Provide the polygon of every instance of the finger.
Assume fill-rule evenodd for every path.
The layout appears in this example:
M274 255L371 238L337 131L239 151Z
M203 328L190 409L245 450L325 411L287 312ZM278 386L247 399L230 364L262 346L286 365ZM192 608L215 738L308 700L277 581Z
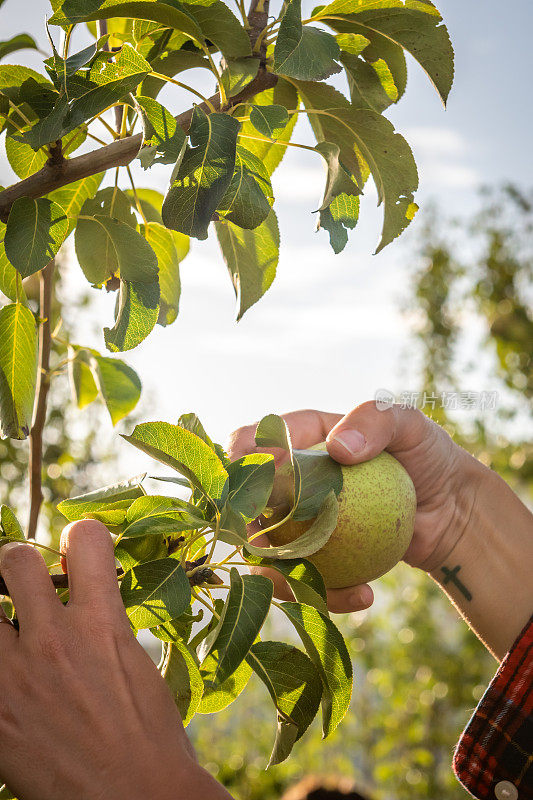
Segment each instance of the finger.
M334 613L351 613L368 608L372 605L374 598L373 591L368 584L354 586L344 589L331 589L327 591L327 601L328 609ZM294 601L295 597L287 582L280 573L273 569L264 567L251 567L251 573L262 575L270 579L274 585L274 596L278 599L284 601Z
M331 428L342 418L341 414L309 410L300 410L282 415L289 429L293 446L297 449L304 449L324 441ZM257 448L255 441L255 435L257 423L237 429L231 436L228 451L231 459L234 460L246 454L257 451L264 451L266 448Z
M367 584L359 585L341 589L332 589L328 590L327 595L328 609L334 613L349 613L363 610L370 607L374 600L374 595L371 587Z
M5 582L14 606L21 629L25 626L38 625L50 619L62 606L53 586L47 567L40 553L30 544L19 542L11 542L0 548L0 572Z
M396 453L416 447L427 436L428 426L435 425L417 409L405 409L395 405L386 410L379 410L374 401L370 401L359 406L342 418L329 433L326 441L329 454L341 464L355 464L373 458L385 449L392 453Z
M118 585L113 543L108 529L98 520L80 520L69 525L62 531L60 549L65 558L69 579L70 603L109 610L111 614L120 614L121 619L126 616Z

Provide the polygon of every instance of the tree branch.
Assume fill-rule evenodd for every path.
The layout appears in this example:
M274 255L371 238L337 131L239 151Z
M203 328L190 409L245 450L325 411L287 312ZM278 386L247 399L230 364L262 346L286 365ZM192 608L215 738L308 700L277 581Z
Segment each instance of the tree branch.
M13 202L20 197L38 198L53 190L114 167L127 165L135 158L141 148L143 139L142 134L137 134L114 142L91 152L64 161L57 165L48 163L38 172L0 192L0 219L6 223ZM209 98L209 102L218 110L225 111L247 100L260 92L273 87L278 78L261 67L257 75L240 93L229 99L224 108L220 110L220 98L218 93ZM176 117L177 122L186 132L189 128L193 111L192 107ZM211 110L204 102L198 106L208 114Z
M27 535L27 539L35 539L40 510L43 501L42 486L42 441L47 409L47 400L50 382L49 377L51 342L51 315L52 297L55 262L53 259L40 273L40 318L37 397L33 423L29 439L29 490L30 508Z
M253 49L260 34L268 24L269 0L251 0L248 16L248 20L250 27L248 31L252 48ZM262 61L264 62L266 58L266 42L263 40L259 49L259 53Z

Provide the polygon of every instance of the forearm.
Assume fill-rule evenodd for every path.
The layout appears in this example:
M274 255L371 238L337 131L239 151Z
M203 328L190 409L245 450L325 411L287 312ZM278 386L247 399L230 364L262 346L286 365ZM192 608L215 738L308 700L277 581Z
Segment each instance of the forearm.
M463 511L465 522L464 531L451 551L440 566L430 573L448 595L472 629L498 659L503 658L533 612L533 516L505 482L492 471L472 460L467 467L467 482L474 494L469 503L465 499Z

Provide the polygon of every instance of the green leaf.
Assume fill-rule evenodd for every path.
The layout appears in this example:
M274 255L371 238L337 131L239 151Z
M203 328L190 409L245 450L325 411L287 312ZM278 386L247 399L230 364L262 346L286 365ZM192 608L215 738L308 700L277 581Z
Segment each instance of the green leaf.
M246 551L256 556L282 560L289 559L300 559L311 555L321 549L327 543L337 524L338 514L338 502L335 494L332 490L324 501L320 510L312 524L301 536L289 543L275 547L262 548L249 543L245 545Z
M0 526L3 536L8 537L11 539L20 540L24 540L25 538L23 530L14 513L7 505L3 504L0 507Z
M87 199L93 198L99 187L105 174L103 173L98 173L87 178L81 179L64 187L59 188L48 194L48 198L62 207L69 220L69 228L67 236L73 231L79 214L83 205Z
M168 537L174 534L193 529L197 529L202 527L206 524L205 520L197 519L194 524L188 515L183 516L176 512L173 514L152 514L137 520L126 527L122 534L124 538L136 538L148 536L161 536Z
M343 96L331 87L324 84L298 82L298 89L308 109L326 109L327 115L310 114L310 121L318 141L333 141L340 146L340 160L362 187L359 153L368 165L374 179L378 193L378 202L384 204L384 222L382 236L376 252L382 249L402 232L409 224L417 210L413 197L418 185L418 173L412 153L405 139L394 131L393 125L383 116L367 109L352 110Z
M414 193L418 187L418 177L417 168L410 147L402 136L394 131L394 127L385 117L369 110L358 110L336 109L335 114L336 118L352 131L372 174L378 192L379 204L384 203L384 222L381 240L376 251L380 252L384 247L395 239L411 222L417 209L414 199Z
M243 58L239 59L230 59L226 62L223 70L221 74L221 78L227 97L232 97L240 93L257 75L260 63L260 58Z
M208 673L202 663L202 678L206 684L221 685L232 675L244 659L258 635L269 611L273 593L273 582L260 575L242 575L233 567L230 574L230 589L219 622L201 645L199 657L203 663L209 655L215 661Z
M103 36L99 41L92 44L80 51L71 55L63 62L65 75L69 76L75 73L83 67L90 63L98 53L98 46L102 47L105 40Z
M293 516L295 520L313 519L320 509L323 503L332 490L338 498L344 483L340 464L332 459L326 451L314 450L298 450L294 449L292 455L293 468L296 476L295 487L297 503Z
M330 85L322 83L297 81L296 85L301 98L309 115L309 121L318 142L329 141L339 146L339 157L342 165L350 172L362 190L367 175L363 177L361 167L361 156L357 141L351 128L338 119L337 115L338 109L350 109L350 104L344 96ZM312 113L315 111L325 112L327 113Z
M119 53L112 62L104 52L102 60L97 60L91 68L89 76L90 79L95 85L102 86L116 82L133 76L142 78L151 71L151 65L132 45L125 43L121 48Z
M319 29L302 25L301 16L301 0L290 0L280 25L274 50L274 72L301 80L322 80L342 70L337 61L340 55L340 49L335 37Z
M316 18L327 23L334 29L341 32L351 32L367 35L367 31L380 34L405 48L422 66L436 87L443 101L446 102L453 80L454 71L453 62L453 50L447 30L438 11L430 0L361 0L355 9L352 0L333 0L335 1L321 9Z
M84 348L69 346L69 378L73 396L78 407L82 409L95 400L99 394L106 405L113 425L130 413L137 404L140 397L141 383L135 371L118 359L107 358L100 355L97 351Z
M275 277L279 256L279 229L275 213L272 208L266 220L253 230L245 230L231 223L223 223L219 222L215 224L217 237L234 287L238 306L237 319L240 320L246 311L262 297L271 285Z
M0 65L0 92L10 98L17 105L21 103L20 92L22 86L28 79L32 79L46 88L53 89L53 84L45 77L41 74L25 66L19 65Z
M209 683L204 684L204 693L199 707L197 713L204 714L210 714L217 713L227 707L237 698L247 685L252 673L252 669L246 661L243 661L231 676L222 684L213 685L209 679L216 667L216 660L214 656L208 656L203 663L201 670L202 678L205 674Z
M115 425L135 408L140 398L142 385L137 373L121 360L101 356L91 351L90 358L90 364L99 390L105 403L113 425Z
M349 654L342 636L337 628L329 618L310 606L299 603L284 602L280 606L288 618L295 627L308 655L319 673L323 685L322 708L324 737L334 731L348 710L351 696L353 671Z
M289 115L287 110L284 106L276 104L271 106L251 105L250 110L250 121L257 131L266 137L274 139L283 132L289 121Z
M161 673L165 679L170 689L185 727L186 727L194 715L200 704L203 692L203 680L195 659L185 644L179 639L167 645Z
M359 218L360 198L343 194L341 194L334 199L328 207L322 210L319 214L317 229L324 229L328 231L331 246L335 253L337 254L343 250L348 240L348 235L347 230L355 228Z
M198 68L211 69L209 62L203 53L196 51L180 49L167 52L152 61L153 71L165 76L172 77L181 72L189 69ZM155 98L166 84L163 80L148 75L144 80L140 88L140 95Z
M156 325L159 314L160 287L157 280L150 282L140 281L121 281L114 328L104 328L104 337L107 348L112 352L123 351L135 348L146 338ZM140 239L148 246L144 239L139 235Z
M69 381L73 398L78 408L82 409L94 401L98 395L98 389L90 365L90 357L88 351L84 349L77 350L69 345L68 352L69 361L68 366Z
M195 20L202 32L204 39L215 44L226 59L235 59L251 55L251 48L249 36L239 21L222 0L216 0L208 6L202 6L182 3L182 7L190 17Z
M93 65L90 74L90 79L75 92L75 98L69 102L69 98L64 92L60 94L51 112L31 128L20 136L14 137L35 149L66 135L133 91L145 76L151 71L151 67L131 45L125 44L113 63L98 62ZM70 90L70 84L66 87Z
M255 229L268 217L274 200L269 174L259 158L238 143L236 151L235 169L229 185L217 209L223 218L232 222L240 228Z
M120 591L131 624L137 629L151 628L176 618L187 609L191 600L190 586L184 570L176 559L164 558L137 565L126 572L122 580Z
M141 232L155 253L158 261L160 292L160 307L158 321L162 326L166 326L174 322L178 315L181 290L180 272L179 270L180 258L172 232L157 222L149 222L141 227Z
M192 614L192 609L190 606L180 617L155 628L150 629L154 636L162 641L171 643L180 641L184 643L188 643L192 632L193 624L202 621L204 614L204 609L200 608L196 614Z
M65 2L60 10L55 13L48 21L51 25L64 25L70 23L87 22L92 20L118 18L126 17L126 18L147 20L161 23L163 26L174 28L188 34L193 38L197 38L201 33L195 22L188 13L178 10L174 5L161 2L152 2L137 0L123 2L123 0L109 0L100 5L97 9L87 11L87 3L83 0L76 2Z
M351 100L353 108L368 108L378 113L382 112L399 99L399 92L391 72L385 60L381 58L370 65L364 58L360 58L350 53L343 52L340 59L346 70L350 91Z
M407 83L407 68L405 52L402 47L390 39L375 31L366 28L364 37L359 34L340 34L340 37L353 37L365 38L369 42L364 50L363 57L379 74L383 71L389 73L398 93L397 101L404 95ZM345 44L346 39L339 40L339 36L337 36L340 46L345 50L351 51Z
M41 169L46 163L48 159L48 154L43 148L35 151L28 145L13 138L8 136L5 143L6 156L11 167L17 176L22 179L26 178Z
M303 559L278 560L267 558L263 558L246 553L246 558L252 565L275 570L284 577L293 593L296 601L312 606L326 616L329 616L327 605L327 593L321 573L311 562Z
M34 39L29 34L20 34L14 36L7 40L0 41L0 59L1 59L14 52L24 49L39 49Z
M109 186L98 191L94 197L90 197L83 205L83 213L90 215L102 215L119 220L135 230L137 227L137 222L136 217L133 211L132 203L128 195L117 187Z
M203 440L212 449L216 451L216 446L208 435L198 416L194 413L181 414L178 420L178 425L190 431Z
M280 763L289 755L293 745L303 734L318 712L322 695L322 685L318 672L310 659L299 649L281 642L270 641L254 643L246 660L264 683L273 701L278 713L278 726L276 740L268 766Z
M329 207L334 198L341 194L352 195L358 195L362 192L350 175L344 168L340 161L340 149L338 145L330 142L319 142L315 148L323 157L327 165L327 175L326 184L322 201L318 211L322 211Z
M67 499L59 503L57 509L70 521L82 519L91 512L107 505L127 501L126 505L116 508L125 508L123 520L125 516L125 512L134 500L146 494L141 485L147 473L145 473L127 480L118 482L94 491Z
M26 303L26 295L22 283L21 276L9 261L5 252L4 242L6 225L0 221L0 290L6 297L14 302L18 302Z
M234 171L237 135L240 127L238 121L226 114L212 113L208 116L197 105L194 110L189 133L192 146L186 150L162 207L162 218L166 227L200 239L207 239L207 230L214 213L229 185Z
M123 438L149 455L184 475L198 488L210 498L222 498L228 478L228 474L219 458L210 447L197 436L184 428L164 422L154 422L137 425L131 436L124 436Z
M163 536L158 536L149 535L143 538L139 538L121 539L115 547L115 557L119 562L123 570L127 571L140 563L156 560L164 558L168 555L168 550L164 540Z
M246 522L241 513L234 510L229 502L227 502L221 512L219 538L219 540L235 547L242 547L247 541L247 533Z
M170 497L165 495L144 495L136 500L130 507L127 514L127 521L130 523L143 519L148 516L153 515L160 515L166 513L172 514L177 511L187 510L199 513L199 510L194 506L179 498Z
M256 427L255 438L255 442L258 447L273 448L280 448L290 452L292 450L289 431L286 423L281 416L271 414L262 418Z
M43 149L35 151L27 144L8 136L5 143L6 149L6 154L11 167L20 179L24 179L41 169L48 162L48 153ZM63 151L64 156L68 156L84 143L87 135L86 127L82 126L70 137ZM49 199L57 200L49 195Z
M158 101L148 97L137 96L136 100L141 109L145 127L143 147L138 155L144 168L150 167L153 163L173 164L177 161L186 138L184 131L178 124L174 116L162 105Z
M157 256L144 237L129 225L116 218L98 214L91 216L85 212L93 201L89 200L85 203L79 216L75 236L76 255L86 277L93 284L100 285L119 270L123 280L149 284L157 281Z
M345 194L341 194L326 208L319 215L317 229L323 228L329 232L329 241L334 253L340 253L345 247L348 241L348 230L352 230L357 224L359 217L359 208L360 202L359 197L351 197Z
M229 487L228 500L235 511L241 514L249 521L254 520L261 514L265 507L272 490L275 471L273 456L267 454L254 453L246 455L230 463L227 468L229 476Z
M242 135L257 137L257 130L251 119L251 109L259 107L262 114L268 114L267 107L280 105L291 111L296 109L299 104L298 95L294 86L287 81L280 77L273 89L266 90L254 96L254 103L245 105L246 112L250 115L250 121L243 122L241 130ZM276 129L276 142L266 140L246 139L246 146L249 151L254 153L262 162L271 176L281 161L287 149L281 143L290 141L299 114L294 113L289 115L289 120L282 130ZM257 120L255 114L253 119Z
M44 268L57 253L66 236L68 228L68 221L64 211L58 204L44 198L32 199L23 196L13 203L8 219L4 242L6 254L11 263L23 277L27 277Z
M29 435L32 419L37 373L37 331L34 317L30 310L18 302L0 308L0 426L2 437L24 439Z

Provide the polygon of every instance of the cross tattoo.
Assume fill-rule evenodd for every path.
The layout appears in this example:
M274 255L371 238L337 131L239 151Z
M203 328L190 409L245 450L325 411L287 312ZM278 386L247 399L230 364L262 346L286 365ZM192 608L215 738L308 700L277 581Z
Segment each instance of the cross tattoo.
M452 569L446 567L442 567L441 570L444 574L445 577L443 581L443 586L450 582L455 585L468 601L472 600L472 595L470 592L457 576L462 566L458 565Z

